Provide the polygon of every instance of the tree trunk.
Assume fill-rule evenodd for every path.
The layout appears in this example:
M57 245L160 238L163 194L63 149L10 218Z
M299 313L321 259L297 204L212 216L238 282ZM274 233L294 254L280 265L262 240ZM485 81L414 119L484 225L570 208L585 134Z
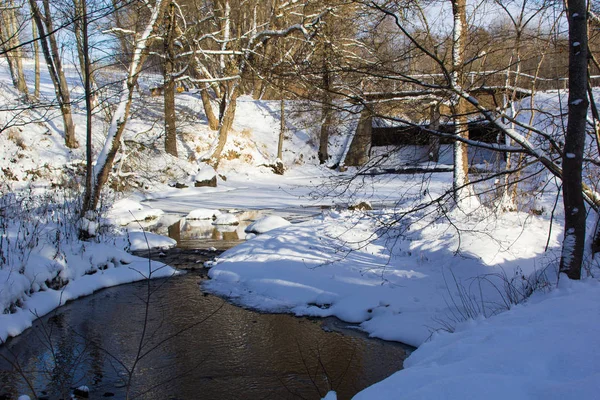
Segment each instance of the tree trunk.
M14 87L28 100L28 90L23 70L22 61L22 52L20 48L19 30L14 1L11 0L6 3L6 7L1 11L2 17L2 23L0 27L0 41L4 44L4 48L13 49L5 53Z
M91 199L91 190L93 183L93 152L92 129L93 120L92 119L92 103L91 68L91 64L89 56L88 27L88 19L86 2L82 0L80 9L81 13L80 37L81 41L81 50L79 53L82 58L80 61L81 63L85 95L86 115L86 182L83 201L84 205L90 204ZM80 238L87 238L91 233L82 229L80 233ZM87 211L84 206L81 211L82 213ZM79 25L78 21L75 25ZM83 213L81 216L84 217Z
M235 83L230 94L227 99L222 99L225 105L219 127L218 134L218 142L210 158L209 163L213 168L217 169L221 158L222 152L227 142L228 134L234 120L238 94L239 96L239 87L238 83Z
M201 83L200 94L203 107L209 128L214 131L219 129L219 121L214 112L211 96L209 91L218 87L216 84L212 85L206 82ZM193 57L190 61L190 67L192 71L198 71L201 78L210 79L210 75L206 69L202 65L196 57ZM217 90L214 95L218 96Z
M327 103L323 103L322 114L322 123L320 131L320 137L318 155L320 164L325 164L329 161L328 147L328 143L333 114L332 110L331 105Z
M70 92L64 71L62 67L62 62L60 56L59 48L57 43L55 34L50 33L54 31L49 0L43 0L44 11L45 15L45 22L48 35L47 38L50 45L50 50L52 55L52 59L54 64L59 87L60 106L63 118L65 134L65 145L70 148L75 148L80 147L75 136L75 126L73 122L71 107Z
M97 106L96 95L93 88L97 88L97 86L91 66L91 64L87 66L89 70L89 74L83 73L86 66L86 55L84 54L83 41L89 39L83 37L82 26L82 22L75 21L74 26L74 30L79 64L82 72L82 80L89 79L90 81L90 90L89 96L91 96L92 106L93 107ZM73 4L76 16L80 16L81 20L84 18L83 14L85 9L86 11L88 7L84 4L86 0L73 0ZM87 56L89 62L89 53ZM84 85L86 84L84 80Z
M57 99L62 114L65 134L65 143L68 148L76 148L79 146L75 137L75 127L72 119L69 90L63 71L55 36L56 35L49 33L53 31L52 22L50 12L49 0L43 0L44 9L46 16L42 14L35 0L29 0L30 6L34 20L37 26L40 37L45 38L40 41L47 66L54 86Z
M429 135L429 148L428 155L429 161L437 163L439 162L440 142L440 137L435 135ZM434 131L438 131L440 126L440 103L430 104L430 123L428 128Z
M39 51L39 37L36 23L31 22L32 30L32 34L33 38L38 40L34 40L33 44L34 52L34 76L35 74L34 83L34 98L39 101L40 95L40 79L41 75L40 64L39 55L40 57Z
M330 131L333 115L331 94L330 93L330 87L331 83L329 70L326 60L324 60L323 81L323 91L324 91L322 103L321 118L322 122L320 132L318 156L320 164L325 164L329 161L328 144Z
M200 91L203 106L209 127L212 130L219 130L219 119L215 116L213 108L211 101L211 98L208 91L209 89L209 85L205 83L205 87Z
M285 137L286 122L285 121L285 101L282 96L282 98L280 101L280 129L278 141L277 159L283 162L283 154L282 156L283 148L283 144Z
M221 123L223 118L228 104L228 91L225 87L222 91L222 95L219 102L219 114L218 119L220 125Z
M163 90L164 98L165 138L165 150L167 153L177 157L176 115L175 114L175 83L173 75L174 71L174 67L175 51L174 46L175 24L175 4L171 2L165 17L166 36L164 42L165 61L164 62L164 86Z
M585 0L568 0L569 44L569 85L568 108L568 120L563 157L563 200L565 216L564 235L560 265L560 272L565 274L571 279L580 279L585 245L586 213L582 189L582 168L585 143L587 110L589 105L587 93L587 69L588 65L587 52L587 9Z
M453 89L461 90L463 86L463 66L467 31L466 14L466 0L452 0L453 22L452 57L451 85ZM454 162L453 187L455 191L455 199L460 200L468 194L463 190L469 181L468 178L468 157L466 144L457 140L454 143ZM459 96L454 94L451 108L452 110L455 134L468 139L468 126L466 114L466 100Z
M365 106L361 112L359 121L347 155L344 161L344 165L349 166L362 166L369 160L369 152L372 141L372 112Z

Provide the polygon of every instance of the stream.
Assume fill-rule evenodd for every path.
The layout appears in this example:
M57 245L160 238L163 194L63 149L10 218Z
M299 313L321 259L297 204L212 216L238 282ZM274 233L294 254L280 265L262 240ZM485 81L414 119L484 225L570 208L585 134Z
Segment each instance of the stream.
M242 240L243 227L227 228L227 233L207 224L192 224L167 218L154 226L155 231L164 231L180 241L178 248L150 255L188 272L177 277L135 283L104 289L92 295L67 304L35 322L33 327L0 347L0 399L17 399L19 394L31 394L30 386L41 399L68 399L75 388L87 386L89 399L125 398L128 391L131 398L154 399L319 399L332 389L337 391L339 399L349 399L360 390L385 378L400 369L411 349L400 344L369 338L352 326L334 318L320 319L299 318L285 314L264 314L232 305L220 298L202 292L199 283L207 276L201 263Z

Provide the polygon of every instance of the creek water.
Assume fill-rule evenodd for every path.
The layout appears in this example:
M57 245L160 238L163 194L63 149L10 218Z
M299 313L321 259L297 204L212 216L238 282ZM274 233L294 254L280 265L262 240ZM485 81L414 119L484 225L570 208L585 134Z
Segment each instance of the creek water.
M184 274L173 278L134 283L105 289L85 298L69 303L35 322L33 327L0 347L0 398L16 399L19 394L31 394L31 386L40 398L55 399L68 398L75 388L85 384L89 389L89 398L125 398L128 388L131 398L154 399L320 399L330 389L336 390L340 399L349 399L360 390L399 370L410 349L404 345L368 338L353 327L334 319L315 320L284 314L264 314L232 305L220 298L203 293L199 284L207 275L199 262L213 255L214 250L191 250L192 240L187 240L185 246L160 255L166 263L189 270ZM237 242L239 238L221 243L225 248ZM181 240L181 221L178 234Z

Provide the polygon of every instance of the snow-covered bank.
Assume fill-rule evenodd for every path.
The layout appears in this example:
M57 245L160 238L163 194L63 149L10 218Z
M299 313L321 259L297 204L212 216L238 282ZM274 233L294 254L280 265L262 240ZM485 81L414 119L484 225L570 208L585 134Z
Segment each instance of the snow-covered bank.
M24 296L13 313L5 314L0 314L0 343L9 337L16 336L31 326L35 320L69 301L91 294L96 291L104 288L151 278L169 277L179 272L164 264L129 255L123 252L118 257L114 255L116 248L97 248L94 257L102 257L111 254L116 257L106 261L112 265L91 275L85 275L72 280L65 286L57 290L47 288L47 289ZM10 277L7 285L3 285L4 290L10 286ZM114 262L117 259L121 259L117 266Z
M530 399L559 400L567 399L588 400L597 399L600 392L600 339L599 335L600 297L600 283L592 279L584 282L568 283L567 287L556 289L548 294L532 296L527 302L492 318L476 320L462 325L453 334L441 333L415 351L404 363L405 369L359 393L354 399L359 400L416 399L475 399L522 400Z
M173 240L162 236L131 229L125 232L110 228L102 218L96 222L88 221L88 229L99 235L90 241L79 241L78 236L78 226L75 220L76 216L73 210L76 204L73 200L56 194L50 195L42 190L41 193L29 192L8 193L0 196L0 309L0 343L10 336L16 336L29 327L36 318L44 315L68 301L90 294L99 289L144 279L170 276L177 273L173 268L131 255L124 249L135 250L147 248L170 248L177 243ZM112 212L125 215L132 203L124 202Z
M548 221L540 218L531 220L517 212L493 222L494 236L480 234L490 222L470 216L458 223L460 211L456 211L454 227L444 219L430 219L418 213L404 222L411 229L400 234L395 230L382 232L380 222L395 215L392 211L374 211L367 218L362 212L332 211L315 220L270 231L222 254L213 265L209 275L212 279L203 285L206 290L230 298L243 305L270 312L292 312L298 315L321 316L336 316L345 321L361 324L361 328L377 337L418 346L425 342L433 330L456 322L455 302L461 307L461 296L467 294L481 314L488 316L500 312L511 302L503 292L504 284L511 283L516 290L526 292L531 282L526 277L550 263L557 253L543 253L548 227ZM550 238L551 246L557 249L560 232L555 231ZM546 285L552 284L543 279L537 284ZM455 234L454 228L462 230L460 235ZM549 276L556 276L553 269Z

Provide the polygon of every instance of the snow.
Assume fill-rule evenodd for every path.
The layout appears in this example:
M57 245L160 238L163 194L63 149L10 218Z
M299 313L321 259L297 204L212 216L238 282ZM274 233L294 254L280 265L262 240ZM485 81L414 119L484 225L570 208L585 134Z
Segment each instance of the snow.
M261 218L250 224L245 230L245 232L250 233L256 233L260 234L275 229L290 225L291 223L285 219L281 217L274 215L270 215Z
M129 230L127 234L127 239L130 244L129 248L131 251L135 251L151 249L168 249L176 246L177 242L173 239L160 235L149 232Z
M109 220L114 224L123 226L135 221L142 221L150 219L155 219L159 217L163 214L162 210L143 205L138 202L131 199L125 199L115 202L108 214Z
M204 289L249 307L271 312L290 312L300 315L324 317L335 316L345 321L359 323L361 328L374 336L418 346L425 342L433 330L452 315L451 303L461 297L453 279L469 290L476 299L482 294L488 307L480 312L486 316L499 312L503 300L496 290L515 277L515 285L521 284L517 270L526 276L536 272L544 257L555 258L556 254L543 255L544 244L537 239L548 233L547 222L537 220L525 223L527 216L516 213L494 223L494 238L477 233L486 223L472 215L462 217L459 209L450 213L462 237L454 235L451 226L445 221L427 219L424 214L417 214L403 222L411 229L400 236L395 231L378 235L376 221L392 219L396 214L391 210L383 210L372 215L348 211L331 211L314 220L281 228L272 233L268 232L227 251L217 258L209 273L210 280L203 283ZM555 230L550 239L551 246L558 250L560 232Z
M201 167L195 177L195 181L199 181L198 182L211 180L213 178L217 175L216 171L211 166L204 164Z
M525 304L491 318L472 321L460 327L453 333L441 332L420 347L404 362L404 369L383 381L368 388L354 397L355 400L418 399L446 398L451 399L465 398L480 399L595 399L600 391L600 361L595 355L600 354L600 339L597 334L600 311L600 285L595 279L576 283L569 288L556 289L547 295L534 296Z
M225 213L217 216L213 223L213 225L237 225L239 224L239 220L236 216L236 215L229 213Z
M218 217L222 213L218 210L209 209L203 208L199 208L194 210L190 211L186 217L187 220L203 220L212 219Z

